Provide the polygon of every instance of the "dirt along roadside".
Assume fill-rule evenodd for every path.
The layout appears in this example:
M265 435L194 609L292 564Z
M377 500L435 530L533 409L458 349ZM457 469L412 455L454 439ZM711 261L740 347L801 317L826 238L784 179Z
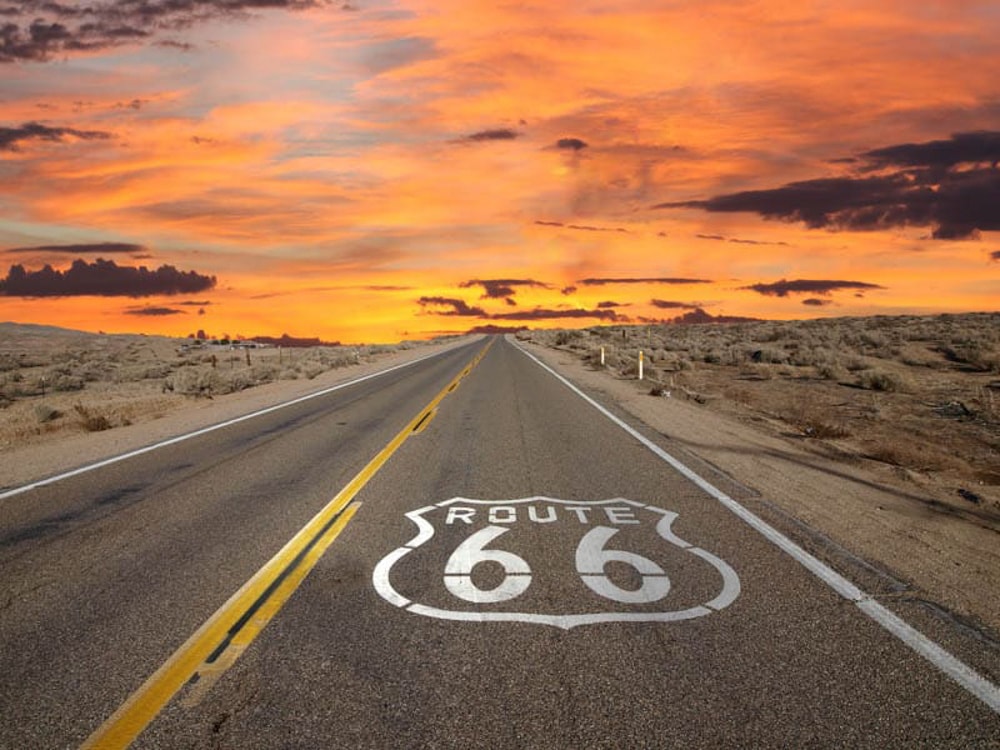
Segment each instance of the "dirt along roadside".
M644 422L674 443L760 495L767 502L856 555L906 583L909 597L937 603L978 627L993 640L1000 630L1000 524L990 513L974 514L953 512L951 504L940 501L932 487L921 487L903 480L892 482L889 474L872 469L845 452L798 435L791 435L779 425L747 412L741 415L686 396L683 392L651 394L651 384L595 364L580 352L554 347L553 343L532 341L530 334L521 334L519 344L574 383Z
M278 379L226 393L183 394L170 387L175 374L213 375L215 371L203 364L178 370L164 378L146 378L133 382L108 382L98 379L70 392L51 392L20 399L0 412L0 490L13 488L235 418L386 369L469 343L473 337L461 337L438 342L415 342L402 346L372 347L352 351L345 358L338 352L285 351L282 357L306 363L298 377ZM141 348L128 340L124 346L137 353L138 367L149 368L148 359L173 359L177 341L143 339ZM215 355L217 370L225 374L245 365L245 352L236 352L231 367L222 354ZM73 424L57 430L58 421L40 423L39 410L51 409ZM92 353L94 337L86 333L73 343L77 351ZM84 416L108 415L101 430L89 429ZM46 348L35 339L33 352ZM277 350L269 350L265 355L276 359ZM252 352L255 363L265 352ZM101 362L99 356L76 357ZM60 340L57 349L67 346Z

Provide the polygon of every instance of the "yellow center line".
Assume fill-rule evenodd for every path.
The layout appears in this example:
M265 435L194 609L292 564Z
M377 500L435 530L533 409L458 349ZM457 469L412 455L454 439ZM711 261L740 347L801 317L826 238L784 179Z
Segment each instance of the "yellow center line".
M268 562L255 574L180 647L83 743L82 749L118 750L129 746L185 684L193 682L191 690L185 697L185 705L194 705L246 648L280 609L353 516L360 504L351 502L355 496L409 437L424 428L439 404L481 360L493 343L492 339L465 368L443 389L321 510Z

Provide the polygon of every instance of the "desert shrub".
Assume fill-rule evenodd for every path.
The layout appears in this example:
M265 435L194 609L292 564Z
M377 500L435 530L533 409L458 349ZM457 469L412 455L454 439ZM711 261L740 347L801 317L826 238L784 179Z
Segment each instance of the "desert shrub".
M82 390L84 387L84 379L74 375L58 374L52 378L50 387L55 391L66 392Z
M42 424L52 421L62 416L61 412L47 404L41 403L34 406L34 411L37 421Z
M219 393L223 394L237 392L253 387L257 384L250 370L242 369L221 373L220 382L221 388Z
M825 380L839 381L847 376L847 371L839 365L835 363L827 362L817 365L816 370L819 377Z
M314 361L308 361L299 364L298 371L308 379L313 379L326 370L326 369L322 363Z
M1000 353L995 344L984 335L978 338L959 338L953 339L950 345L944 345L939 348L939 352L952 362L966 365L972 369L984 372L1000 372Z
M253 380L259 383L269 382L278 379L281 369L278 363L270 362L259 362L253 364L250 371Z
M78 422L87 432L96 432L111 429L112 425L110 421L106 416L94 412L80 404L75 404L74 409L78 416Z
M568 344L572 341L582 336L582 332L575 330L561 330L556 333L555 340L555 346L563 346Z
M876 332L865 331L860 334L860 340L862 344L875 350L876 355L880 351L886 349L889 345L889 340L884 334Z
M872 365L861 357L851 357L845 364L846 369L851 372L857 372L871 369Z
M863 388L870 390L885 392L896 392L908 390L908 384L902 377L894 373L877 370L870 370L862 373L858 378L858 385Z
M163 363L140 365L120 368L116 374L116 382L138 382L144 380L153 380L163 378L169 375L173 371L173 366Z
M182 395L207 396L222 392L221 380L216 369L188 367L177 371L165 381L166 389Z
M299 374L296 369L290 368L285 368L280 371L278 378L281 380L298 380Z
M783 351L778 349L767 347L753 350L750 354L750 360L755 363L766 364L780 364L788 361L787 354Z

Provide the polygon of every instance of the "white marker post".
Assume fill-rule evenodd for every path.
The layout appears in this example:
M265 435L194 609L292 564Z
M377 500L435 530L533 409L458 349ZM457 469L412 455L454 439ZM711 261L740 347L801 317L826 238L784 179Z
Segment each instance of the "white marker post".
M602 345L602 347L600 347L600 362L603 368L604 365L605 367L605 349Z
M643 362L644 358L642 350L639 350L638 365L638 378L640 381L643 380Z

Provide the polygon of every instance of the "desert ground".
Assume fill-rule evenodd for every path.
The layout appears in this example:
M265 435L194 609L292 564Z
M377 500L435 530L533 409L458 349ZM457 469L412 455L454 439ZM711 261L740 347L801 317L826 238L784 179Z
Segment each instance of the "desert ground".
M829 540L830 546L886 572L892 596L928 603L1000 644L1000 314L981 314L732 324L628 326L518 332L517 339L527 350L616 408L632 414L668 439L697 472L725 477L763 508ZM99 335L8 323L0 324L0 489L9 488L249 412L467 341L459 338L385 346L239 349L150 336ZM644 355L644 380L637 380L639 350Z

